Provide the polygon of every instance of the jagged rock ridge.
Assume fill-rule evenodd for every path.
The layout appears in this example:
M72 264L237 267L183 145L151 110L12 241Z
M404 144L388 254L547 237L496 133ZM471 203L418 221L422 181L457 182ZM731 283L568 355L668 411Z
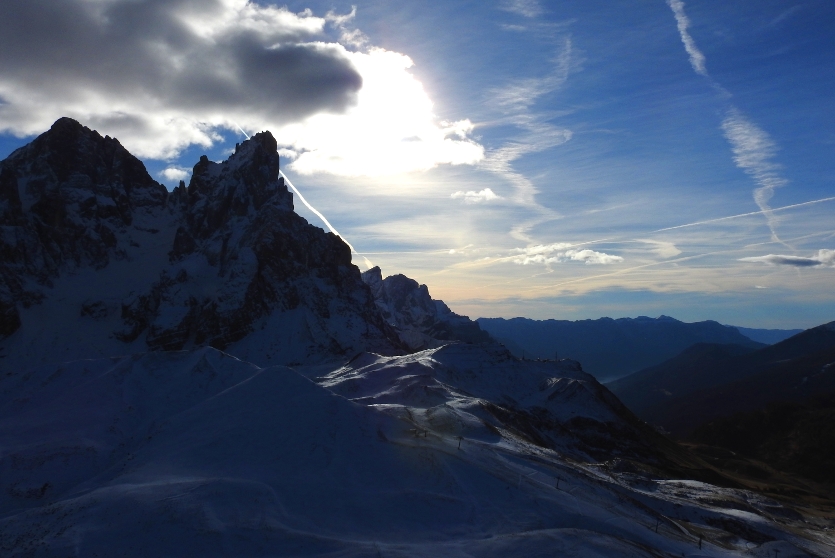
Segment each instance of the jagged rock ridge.
M217 164L202 156L187 187L183 184L170 193L149 176L143 164L112 138L104 137L70 119L62 118L47 132L0 163L0 255L0 336L4 336L0 354L18 365L48 362L56 341L63 354L52 361L155 349L179 349L197 345L213 345L259 362L294 362L329 355L349 355L365 349L391 353L399 350L400 340L380 316L357 268L351 264L350 248L337 236L310 225L293 211L293 197L278 174L279 162L275 139L266 131L241 144L227 161Z
M457 340L472 343L481 343L493 341L489 334L481 329L478 324L467 317L453 313L443 301L432 299L426 286L401 274L392 275L383 279L380 268L376 266L362 273L362 279L371 289L376 304L387 323L396 328L402 341L413 350L438 347L445 341Z

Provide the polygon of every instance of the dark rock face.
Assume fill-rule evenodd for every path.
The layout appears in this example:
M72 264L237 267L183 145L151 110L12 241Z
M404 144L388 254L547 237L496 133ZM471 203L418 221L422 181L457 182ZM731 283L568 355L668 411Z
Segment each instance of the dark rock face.
M311 225L293 212L292 196L279 175L279 159L274 138L268 132L258 134L243 144L229 160L219 164L202 157L195 167L189 187L176 193L184 215L170 253L171 269L145 294L134 299L123 307L123 316L128 327L122 334L129 341L147 328L147 343L151 348L180 349L190 341L223 349L252 332L255 321L275 311L290 311L304 305L318 321L326 321L334 314L357 314L358 320L370 326L369 336L384 340L390 332L375 310L370 294L361 281L358 269L351 264L350 249L340 238ZM194 294L195 279L188 270L206 262L225 281L215 292ZM340 354L355 350L332 336L321 340L329 352ZM323 332L329 329L325 324L320 324Z
M386 322L398 329L402 340L412 349L416 350L438 346L441 342L454 340L475 343L492 342L491 336L467 317L453 313L443 301L431 299L427 285L419 285L416 281L401 274L390 276L383 279L379 266L362 273L362 280L370 287L376 303Z
M209 345L223 349L259 330L259 349L250 349L246 357L257 361L270 352L269 361L283 361L282 350L303 340L308 346L295 351L293 361L309 356L350 354L360 350L398 351L401 344L379 313L358 269L351 264L350 249L340 238L311 225L293 211L292 195L279 177L279 159L274 138L266 131L241 144L227 161L218 164L201 156L187 188L183 183L170 193L148 175L143 164L117 142L64 117L44 134L0 163L0 337L13 335L22 325L21 312L34 304L66 297L56 281L95 270L101 278L112 272L119 279L104 283L114 303L103 301L93 284L74 285L79 311L72 316L98 328L110 327L108 352L118 351L118 343L140 343L151 349L174 350L196 345ZM267 321L273 319L274 336L284 343L272 342ZM116 274L112 265L122 262L126 271Z
M727 448L732 455L741 454L768 464L776 469L800 475L813 480L830 484L835 483L835 400L835 393L831 392L803 402L773 402L755 411L739 413L704 424L695 430L691 438L700 443ZM766 478L770 473L763 471Z
M168 194L165 187L151 179L142 162L133 156L114 138L104 137L68 118L61 118L47 132L0 163L0 225L2 232L0 243L0 335L10 335L20 324L16 303L28 306L38 301L44 296L39 286L47 285L64 269L88 266L98 269L105 267L111 260L124 258L130 240L127 233L136 212L164 208Z

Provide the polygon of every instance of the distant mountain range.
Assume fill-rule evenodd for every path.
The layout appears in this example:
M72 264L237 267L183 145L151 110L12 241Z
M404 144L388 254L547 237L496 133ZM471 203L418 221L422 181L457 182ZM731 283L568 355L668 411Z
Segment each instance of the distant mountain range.
M569 358L580 361L585 370L604 382L611 381L671 358L696 343L711 343L734 344L757 349L763 345L743 335L735 327L722 325L714 321L687 323L665 316L654 318L641 316L637 318L582 320L578 321L487 318L478 318L477 323L493 337L504 344L518 357L550 359Z
M835 437L835 422L826 422L834 416L833 397L835 393L835 321L802 332L777 344L759 349L737 345L697 344L669 360L609 384L609 388L638 416L680 438L690 437L699 442L726 447L760 458L780 468L835 483L835 444L830 443Z
M754 341L770 345L777 343L804 331L803 329L764 329L748 328L737 326L727 326L734 327L745 336Z

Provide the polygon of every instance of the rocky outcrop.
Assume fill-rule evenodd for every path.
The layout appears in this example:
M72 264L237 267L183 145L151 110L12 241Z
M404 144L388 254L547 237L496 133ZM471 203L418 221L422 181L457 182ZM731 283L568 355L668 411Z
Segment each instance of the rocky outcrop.
M12 337L26 338L27 351L36 353L47 338L67 337L66 331L89 329L84 339L100 353L122 354L127 350L172 350L207 345L235 352L234 344L247 340L240 348L254 362L297 362L366 350L394 353L402 346L393 330L382 318L351 257L349 248L339 237L311 225L293 211L293 198L279 175L279 160L273 135L264 131L240 145L228 160L218 164L202 156L187 187L183 182L170 193L149 176L143 164L113 140L64 117L44 134L0 163L0 337L6 336L0 355L17 354L19 362L28 362ZM68 305L78 305L72 322L48 323L41 316L63 314ZM86 350L66 349L74 357L86 357Z
M374 267L362 273L362 279L370 288L377 306L387 322L398 330L401 340L413 350L438 347L445 341L463 341L469 343L478 343L491 342L492 338L475 323L467 317L456 314L442 301L432 299L426 286L401 274L393 275L383 279L380 267Z

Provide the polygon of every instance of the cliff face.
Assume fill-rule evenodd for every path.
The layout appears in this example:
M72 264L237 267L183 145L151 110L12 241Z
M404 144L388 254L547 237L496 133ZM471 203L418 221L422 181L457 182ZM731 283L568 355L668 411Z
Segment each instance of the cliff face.
M5 363L48 362L57 338L62 352L60 359L152 349L174 350L205 344L235 352L233 345L249 338L239 349L254 361L293 362L370 350L396 352L400 344L390 327L382 320L343 240L310 224L293 212L292 195L278 176L279 159L274 138L266 131L241 144L227 162L215 163L203 156L194 168L191 181L170 193L149 176L143 164L112 138L105 137L65 117L45 133L0 163L0 336L5 337L0 348ZM74 344L72 330L85 337Z

